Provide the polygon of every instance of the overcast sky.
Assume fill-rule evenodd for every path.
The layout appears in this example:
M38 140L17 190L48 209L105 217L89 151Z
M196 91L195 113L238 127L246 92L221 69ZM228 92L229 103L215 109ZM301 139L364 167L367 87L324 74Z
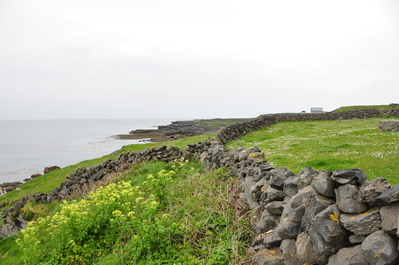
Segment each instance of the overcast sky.
M137 118L192 118L253 117L267 113L309 111L311 107L322 107L327 111L349 105L373 105L399 103L399 0L262 0L258 1L214 0L189 1L181 0L0 0L0 119Z

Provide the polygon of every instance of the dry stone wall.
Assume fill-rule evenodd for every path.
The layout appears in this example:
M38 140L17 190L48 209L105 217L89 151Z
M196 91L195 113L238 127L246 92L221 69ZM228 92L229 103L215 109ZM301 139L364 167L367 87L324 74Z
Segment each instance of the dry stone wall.
M299 121L320 120L337 120L360 119L371 118L394 117L399 117L399 108L393 108L391 109L367 109L361 110L340 112L310 113L276 114L271 114L279 121Z
M345 264L349 265L362 264L397 264L398 254L399 185L392 187L383 177L367 181L365 173L360 169L344 169L331 172L314 169L310 167L302 169L298 174L288 171L283 167L271 167L265 159L260 149L256 146L249 148L237 147L229 152L223 145L261 127L273 125L278 121L284 121L346 119L392 116L399 116L399 111L394 109L377 111L372 110L335 114L328 113L316 114L284 114L262 115L252 120L228 126L220 130L216 138L189 145L184 150L176 147L159 146L138 152L122 153L117 160L109 160L96 167L81 168L67 177L66 181L48 194L40 193L27 197L5 212L3 217L4 223L1 233L4 237L25 227L27 223L14 214L29 200L40 202L51 202L64 199L86 190L88 186L111 173L126 171L132 164L152 160L171 161L180 157L193 158L203 162L207 170L223 167L229 168L232 175L236 176L243 192L241 196L252 209L250 224L254 233L254 238L250 251L256 264L279 264L283 265L316 264L322 265Z

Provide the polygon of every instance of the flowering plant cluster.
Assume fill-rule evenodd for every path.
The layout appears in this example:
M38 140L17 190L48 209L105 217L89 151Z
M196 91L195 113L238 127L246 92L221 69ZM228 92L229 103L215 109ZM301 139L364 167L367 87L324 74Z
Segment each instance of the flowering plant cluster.
M237 222L234 213L227 206L229 187L226 182L229 170L222 168L202 174L198 173L204 168L201 163L179 159L167 164L157 160L138 165L120 176L121 181L98 189L83 200L74 200L67 202L62 202L58 213L30 223L27 229L22 232L18 241L25 264L96 264L100 265L127 264L147 265L160 264L190 265L197 264L243 264L246 258L241 257L248 246L245 242L251 240L251 232L245 222Z
M90 194L86 199L78 201L74 200L69 202L65 201L61 204L61 210L54 215L29 223L28 228L22 231L22 237L17 241L24 253L25 264L89 264L100 257L106 255L112 250L127 242L132 252L131 259L136 260L147 253L162 240L168 241L171 234L176 233L180 225L170 222L168 215L160 212L167 202L167 186L177 174L189 161L177 160L172 171L161 170L156 174L149 174L146 181L140 186L132 186L130 182L123 181L100 188Z

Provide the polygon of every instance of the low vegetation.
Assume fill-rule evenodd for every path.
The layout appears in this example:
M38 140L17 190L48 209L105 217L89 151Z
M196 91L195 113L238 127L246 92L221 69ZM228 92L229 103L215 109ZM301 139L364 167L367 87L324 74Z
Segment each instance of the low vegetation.
M28 228L17 235L3 240L0 248L2 255L1 264L239 264L249 258L244 254L252 236L246 220L236 220L234 213L229 207L228 200L230 187L233 181L229 178L226 168L202 174L202 164L194 161L177 160L172 164L165 164L161 162L148 162L144 165L137 165L127 172L119 175L116 182L99 188L85 197L62 202L55 213L30 223Z
M296 174L303 168L311 166L317 169L324 169L330 171L346 168L362 168L370 179L382 176L386 178L394 185L399 183L398 174L399 145L398 144L399 132L378 131L378 125L379 119L371 119L324 121L282 122L270 127L263 128L250 133L227 145L228 149L238 146L258 146L265 155L265 159L275 166L284 166Z
M391 109L395 107L398 107L398 104L393 104L389 105L365 105L353 106L349 106L341 107L333 111L334 112L339 112L350 111L368 109Z

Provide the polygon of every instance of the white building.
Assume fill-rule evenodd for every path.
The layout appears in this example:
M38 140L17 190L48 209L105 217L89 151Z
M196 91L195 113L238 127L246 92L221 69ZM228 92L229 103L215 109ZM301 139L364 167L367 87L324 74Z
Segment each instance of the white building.
M323 113L324 112L322 107L311 107L310 112L313 113Z

